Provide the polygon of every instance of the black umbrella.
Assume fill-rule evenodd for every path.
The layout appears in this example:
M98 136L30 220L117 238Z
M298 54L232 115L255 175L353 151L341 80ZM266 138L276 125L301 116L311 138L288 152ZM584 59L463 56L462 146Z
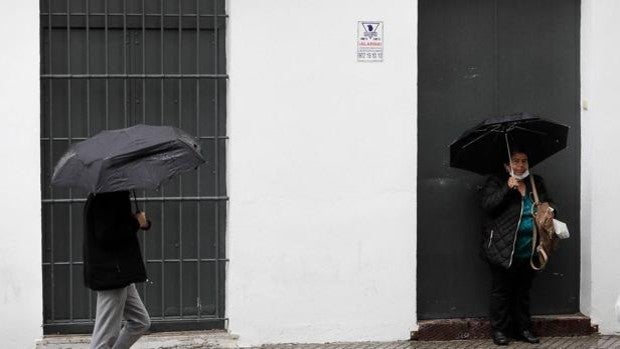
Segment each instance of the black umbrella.
M510 147L517 147L528 154L528 162L531 167L566 147L569 127L528 113L518 113L508 115L489 118L476 126L466 131L450 145L450 166L471 171L480 174L488 174L502 171L502 165L510 160Z
M194 169L205 161L202 156L200 147L195 138L177 128L166 126L138 125L123 129L104 131L81 142L73 144L57 163L52 178L52 184L58 186L78 187L93 193L140 189L155 189L177 174Z

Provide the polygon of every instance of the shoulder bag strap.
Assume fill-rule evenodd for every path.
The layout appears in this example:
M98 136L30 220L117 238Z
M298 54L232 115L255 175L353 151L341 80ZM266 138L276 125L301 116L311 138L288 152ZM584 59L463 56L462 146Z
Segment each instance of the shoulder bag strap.
M532 174L529 176L535 201L536 206L537 205L540 203L536 187L533 174Z
M533 234L532 249L532 253L530 257L530 266L535 270L540 270L544 268L548 260L548 257L544 250L539 246L537 246L538 234L535 220L536 219L534 215ZM529 176L533 194L534 195L535 205L536 207L540 203L535 183L533 173ZM540 267L536 267L533 261L535 251L538 252L539 259L540 263Z

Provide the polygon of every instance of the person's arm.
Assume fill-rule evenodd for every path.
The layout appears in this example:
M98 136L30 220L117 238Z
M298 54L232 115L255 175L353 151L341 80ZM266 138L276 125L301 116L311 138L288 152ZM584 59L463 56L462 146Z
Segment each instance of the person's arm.
M482 200L481 204L482 208L485 212L492 212L498 209L504 204L507 197L511 190L506 182L503 181L496 177L489 177L486 181L484 186L482 190Z
M548 192L544 181L542 177L536 175L535 180L536 186L539 196L540 201L543 202L549 202L551 203L553 201L550 196Z
M542 202L548 202L549 204L553 209L553 216L556 217L558 216L558 209L556 205L551 197L548 192L544 181L542 177L538 176L535 176L535 180L536 186L539 196L539 200Z

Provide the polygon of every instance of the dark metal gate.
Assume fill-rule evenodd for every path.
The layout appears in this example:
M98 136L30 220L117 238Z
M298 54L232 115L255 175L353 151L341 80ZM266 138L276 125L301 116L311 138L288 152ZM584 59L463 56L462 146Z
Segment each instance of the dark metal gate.
M226 85L225 38L226 14L223 0L42 0L40 4L41 46L41 141L43 240L44 333L78 333L91 331L95 312L95 295L83 286L82 267L82 210L87 192L49 187L49 183L54 164L72 142L80 141L105 129L119 128L140 123L177 126L199 137L207 163L194 172L176 178L157 191L138 192L141 204L154 223L153 229L143 234L142 245L150 281L137 287L153 320L152 330L225 328L224 289L226 264L225 241L227 198L226 189Z
M532 170L545 176L551 193L560 207L560 217L570 225L572 238L563 242L546 270L534 280L532 311L536 314L573 313L579 311L579 290L580 254L579 240L580 184L580 134L579 105L580 87L579 64L580 6L579 0L472 0L419 0L419 90L418 225L418 319L425 319L487 316L488 311L489 269L477 255L481 241L478 190L484 180L481 176L450 168L448 146L461 132L487 117L521 111L533 112L571 126L568 148Z

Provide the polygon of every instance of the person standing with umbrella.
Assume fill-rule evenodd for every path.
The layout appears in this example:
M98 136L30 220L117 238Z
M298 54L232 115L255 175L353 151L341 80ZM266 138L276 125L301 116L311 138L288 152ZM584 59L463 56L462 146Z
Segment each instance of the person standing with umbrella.
M464 133L450 145L450 166L489 176L482 189L481 205L484 213L482 232L482 255L489 265L491 272L491 288L489 296L489 312L493 342L498 345L508 345L508 336L531 343L539 343L539 339L532 333L530 309L530 290L535 273L532 265L537 243L534 232L535 189L541 202L551 202L542 177L529 173L529 168L566 147L568 127L527 113L519 113L490 118Z
M484 239L483 254L489 264L491 271L490 320L493 331L492 336L494 343L498 345L508 345L508 334L513 334L515 338L531 343L538 343L539 339L531 332L530 291L535 272L529 264L533 254L534 202L529 176L534 176L535 185L541 200L550 201L542 177L529 174L528 155L523 151L513 147L510 162L505 164L506 173L489 176L482 190L482 207L485 214L483 232Z
M136 213L132 212L130 190L139 189L156 189L175 175L195 169L204 162L199 146L193 137L175 127L137 125L129 128L102 132L84 141L72 145L56 164L51 184L58 186L79 187L90 192L84 208L84 280L86 286L97 292L96 318L90 348L95 349L111 348L118 349L130 348L150 327L149 315L136 290L135 283L147 281L147 276L137 234L138 230L148 230L151 225L144 212L140 211L136 202ZM126 320L125 326L121 327L122 319Z

